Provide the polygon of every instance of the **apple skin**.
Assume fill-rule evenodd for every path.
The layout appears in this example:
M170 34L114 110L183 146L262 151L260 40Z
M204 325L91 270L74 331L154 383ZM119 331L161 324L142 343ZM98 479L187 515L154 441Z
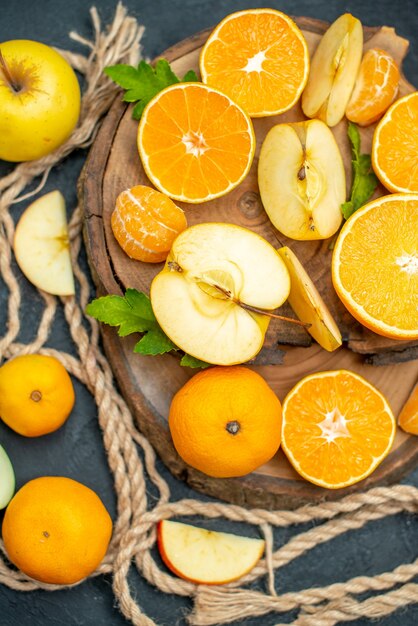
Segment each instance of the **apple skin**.
M0 64L0 159L13 162L36 160L50 153L65 142L72 132L77 123L80 112L80 87L76 76L72 68L60 54L47 45L29 40L11 40L0 44L0 51L12 78L19 90L14 90L10 85Z
M15 488L15 477L12 465L8 456L4 449L0 444L0 510L6 507L13 496Z
M183 579L197 584L216 585L225 584L236 580L251 571L263 554L265 547L265 540L250 539L228 533L220 533L216 531L209 531L189 525L169 520L160 520L157 525L157 543L161 558L165 564L174 574ZM197 570L195 576L190 575L190 571L186 573L178 569L169 556L166 547L166 543L165 532L170 526L178 529L179 534L182 535L182 529L187 530L189 528L192 532L201 535L203 539L206 533L216 537L229 536L233 541L235 536L238 542L247 540L254 548L252 562L248 564L236 574L225 577L220 568L219 577L208 579L206 563L202 558L201 564L197 562L198 568L200 565L204 573L200 578ZM192 560L188 562L188 566L195 556L191 554L190 556ZM224 555L228 559L228 552Z

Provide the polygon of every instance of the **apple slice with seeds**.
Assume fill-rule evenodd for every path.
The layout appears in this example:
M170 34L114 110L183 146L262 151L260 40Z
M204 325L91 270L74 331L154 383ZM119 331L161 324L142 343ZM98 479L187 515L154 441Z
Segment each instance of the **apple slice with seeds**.
M287 247L282 247L278 251L288 270L291 280L291 286L288 301L293 310L300 320L311 325L306 329L318 343L322 347L328 351L333 351L342 345L342 337L337 325L330 312L314 284L304 268L294 253Z
M59 191L52 191L33 202L24 212L17 225L14 240L14 249L16 260L22 272L31 283L40 289L51 294L63 296L75 293L69 246L69 241L64 198Z
M157 537L159 551L164 562L170 570L180 577L199 584L224 584L240 578L251 570L262 556L266 542L262 539L250 538L228 533L208 530L187 524L165 520L158 523Z

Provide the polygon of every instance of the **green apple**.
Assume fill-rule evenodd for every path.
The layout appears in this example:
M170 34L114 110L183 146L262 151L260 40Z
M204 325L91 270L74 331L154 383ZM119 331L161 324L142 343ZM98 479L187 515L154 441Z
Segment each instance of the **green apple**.
M13 40L0 43L0 159L14 162L35 160L47 155L67 140L76 125L80 111L80 90L77 78L72 68L60 54L45 44L28 40Z
M18 265L30 282L40 289L55 295L73 295L75 291L69 246L69 240L65 206L65 201L60 191L53 191L34 201L23 213L17 225L14 240L14 252Z
M262 145L258 168L258 181L262 203L273 225L287 237L299 240L313 240L329 238L337 231L343 219L341 205L346 200L346 188L344 164L339 149L332 132L325 123L319 120L310 120L303 122L278 124L269 131Z
M212 364L229 365L241 363L252 359L261 349L270 319L269 313L285 301L290 291L290 279L285 264L270 243L252 231L232 224L214 223L202 223L186 229L175 240L163 270L153 280L150 291L151 304L158 322L166 334L180 349L197 358Z
M346 12L333 22L321 39L312 59L308 81L302 96L302 111L308 117L321 119L329 126L334 126L344 117L345 111L353 89L360 65L363 51L363 30L361 21Z
M311 279L295 254L287 247L283 247L278 250L281 257L285 263L290 275L291 281L291 287L288 299L289 304L300 320L308 324L307 330L318 343L322 347L328 351L333 351L342 345L342 337L337 325L328 308Z
M0 444L0 510L6 507L13 496L15 487L15 477L12 465L8 456L4 449Z

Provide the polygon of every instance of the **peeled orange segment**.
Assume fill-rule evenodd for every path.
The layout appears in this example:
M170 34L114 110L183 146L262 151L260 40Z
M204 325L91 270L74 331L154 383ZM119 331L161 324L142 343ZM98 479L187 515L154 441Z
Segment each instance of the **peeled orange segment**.
M282 447L289 460L298 473L311 482L322 487L333 489L343 488L358 482L371 474L390 451L394 439L396 427L394 416L384 396L361 376L345 370L314 373L304 378L289 392L283 403Z
M372 154L372 160L373 168L383 185L392 192L418 192L418 169L417 165L418 143L418 91L397 100L387 111L377 126L373 137Z
M278 114L288 110L297 102L307 82L309 70L309 54L304 36L292 19L283 13L272 9L252 9L234 13L226 17L213 31L202 50L200 58L200 68L203 82L226 93L252 117L258 117Z
M130 258L146 262L158 263L165 260L177 235L187 227L186 217L182 209L175 205L173 201L165 195L147 186L139 185L121 192L116 201L116 205L111 217L111 226L115 237L121 247Z
M174 199L192 203L200 203L226 194L239 184L249 171L255 151L255 136L250 118L227 96L200 83L184 83L169 87L159 93L145 108L138 130L138 149L145 171L150 179L159 190Z
M259 560L264 550L264 540L239 536L234 534L212 531L186 524L164 520L158 524L158 545L161 556L168 568L180 577L193 582L208 584L222 584L236 580L251 570Z
M346 117L351 121L363 126L369 125L379 119L391 104L397 95L400 75L398 67L392 56L388 52L374 47L366 52L361 62L360 68L352 94L346 110Z
M362 324L378 334L395 339L418 339L418 194L395 194L379 198L369 203L354 213L344 225L335 245L332 262L332 278L337 294L351 314Z
M402 409L398 419L399 426L405 431L414 435L418 435L418 383L414 389L407 401Z

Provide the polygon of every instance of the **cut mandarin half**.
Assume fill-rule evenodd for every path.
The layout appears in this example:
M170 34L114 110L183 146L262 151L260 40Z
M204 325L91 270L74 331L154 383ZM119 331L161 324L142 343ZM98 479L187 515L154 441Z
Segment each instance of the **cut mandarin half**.
M249 171L255 151L255 136L251 121L244 111L227 96L200 83L184 83L169 87L159 93L145 108L138 130L138 149L146 173L155 186L173 199L193 203L200 203L226 194L239 184Z
M130 258L146 262L157 263L165 260L177 235L187 227L186 217L182 209L175 205L173 201L165 195L147 186L139 185L121 192L116 201L116 205L111 217L111 226L115 237L121 247Z
M417 165L418 143L418 90L395 101L385 114L376 127L373 138L372 153L372 160L373 168L383 185L392 192L418 192L418 169Z
M200 58L200 68L203 82L226 93L252 117L260 117L278 114L288 110L297 102L307 82L309 70L309 54L304 36L292 19L280 11L269 9L252 9L234 13L226 17L213 31L202 50Z
M418 384L417 384L411 394L407 401L402 409L398 419L399 426L406 432L411 434L418 435Z
M369 203L354 213L344 225L335 245L332 261L332 278L337 294L351 314L362 324L378 334L395 339L418 339L418 194L396 194L381 197Z
M351 121L363 126L369 125L379 119L395 99L398 92L400 74L396 62L388 52L374 47L366 52L361 62L360 68L352 94L346 110L346 117Z
M316 485L330 489L338 489L354 484L370 475L390 451L394 439L396 427L395 420L387 401L381 393L358 374L344 370L315 373L304 378L289 392L283 403L282 447L290 462L299 474Z

